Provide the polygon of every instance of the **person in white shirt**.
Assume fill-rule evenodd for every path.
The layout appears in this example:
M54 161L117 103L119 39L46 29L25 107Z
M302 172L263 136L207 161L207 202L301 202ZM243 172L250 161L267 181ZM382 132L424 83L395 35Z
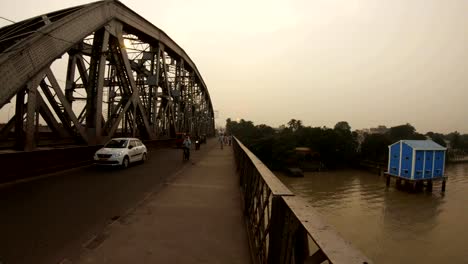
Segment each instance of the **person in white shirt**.
M191 141L189 136L187 135L184 140L182 144L183 146L184 155L184 159L189 160L190 156Z
M225 138L224 140L224 134L221 134L220 133L219 137L218 141L219 139L221 149L223 149L224 143Z

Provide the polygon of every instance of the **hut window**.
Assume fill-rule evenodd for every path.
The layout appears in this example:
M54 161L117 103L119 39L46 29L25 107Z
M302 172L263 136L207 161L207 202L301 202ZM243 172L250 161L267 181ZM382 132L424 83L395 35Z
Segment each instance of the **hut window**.
M392 157L396 158L399 156L395 155Z
M408 172L407 168L406 170L405 168L404 173L407 174Z
M420 156L419 158L418 156L417 160L421 160Z
M407 156L404 158L407 160L409 160L409 157Z

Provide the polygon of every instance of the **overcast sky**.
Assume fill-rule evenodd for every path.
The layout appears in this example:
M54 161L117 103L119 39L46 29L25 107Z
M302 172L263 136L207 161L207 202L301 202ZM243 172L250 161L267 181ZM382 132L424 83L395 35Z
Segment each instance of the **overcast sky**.
M435 131L444 133L454 131L468 133L468 14L468 0L239 0L122 0L123 3L164 31L184 49L196 64L208 87L215 109L219 112L218 125L224 125L226 118L251 120L256 124L264 123L273 126L284 124L293 118L302 120L305 125L333 127L336 122L346 120L354 130L382 125L393 126L410 122L420 132ZM48 12L90 2L74 0L17 0L1 2L0 16L17 21ZM0 21L0 26L7 25L6 21Z

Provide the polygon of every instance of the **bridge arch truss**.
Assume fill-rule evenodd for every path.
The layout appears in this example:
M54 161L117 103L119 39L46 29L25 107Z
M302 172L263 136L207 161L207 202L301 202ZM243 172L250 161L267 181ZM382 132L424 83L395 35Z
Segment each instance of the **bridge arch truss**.
M0 131L0 147L14 147L18 149L31 150L51 139L43 135L53 135L53 143L74 144L81 143L91 145L101 144L113 136L135 136L150 140L172 138L179 132L186 132L197 135L214 133L214 114L209 92L197 68L186 52L162 31L118 1L106 0L53 12L0 28L0 108L9 107L15 110Z

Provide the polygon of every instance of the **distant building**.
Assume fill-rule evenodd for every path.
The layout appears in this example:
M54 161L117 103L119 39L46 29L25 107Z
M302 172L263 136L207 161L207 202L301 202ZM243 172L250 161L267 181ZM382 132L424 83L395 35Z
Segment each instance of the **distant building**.
M389 150L388 173L392 175L414 180L415 179L430 179L444 176L444 170L446 151L447 149L431 140L401 140L389 146Z

